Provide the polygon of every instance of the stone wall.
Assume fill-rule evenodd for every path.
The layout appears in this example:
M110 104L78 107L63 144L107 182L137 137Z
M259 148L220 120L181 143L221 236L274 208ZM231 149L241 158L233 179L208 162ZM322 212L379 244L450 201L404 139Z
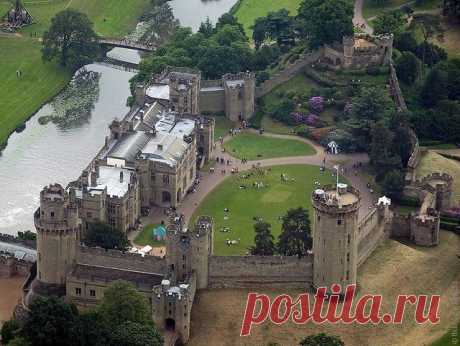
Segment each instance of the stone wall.
M391 237L395 238L396 239L404 238L409 239L411 234L411 216L407 215L403 215L395 214L392 221L391 233Z
M0 253L0 278L9 278L16 275L22 276L26 277L28 275L33 264L32 262L28 262L14 258L12 255L4 253Z
M313 255L304 258L276 256L271 257L255 256L211 256L209 262L209 288L243 288L266 287L277 287L281 288L292 287L305 287L310 285L312 281L312 277Z
M391 213L388 209L384 210L374 209L361 221L358 227L358 267L365 262L365 261L373 252L381 242L383 240L389 236L389 232L387 232L388 223L392 217Z
M322 55L322 49L310 53L301 55L299 59L292 63L288 63L288 64L283 70L276 73L269 79L262 83L256 89L256 98L262 97L271 91L278 86L288 81L299 73L304 67L317 61Z
M164 274L166 271L166 261L157 257L151 256L147 256L143 257L139 254L125 253L114 250L107 250L100 248L93 248L80 245L77 252L77 263L82 264L114 268L125 270L140 271L150 273Z
M200 105L199 105L201 113L208 113L212 114L225 112L225 93L223 88L221 89L216 88L214 89L210 89L206 90L201 88L200 95L200 101L199 99Z

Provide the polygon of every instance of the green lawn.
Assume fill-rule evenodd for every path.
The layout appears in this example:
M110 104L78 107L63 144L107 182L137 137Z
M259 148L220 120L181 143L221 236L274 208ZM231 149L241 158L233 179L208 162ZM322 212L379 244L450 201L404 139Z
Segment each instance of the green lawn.
M70 80L71 74L53 63L43 63L41 57L41 45L36 38L31 38L32 33L42 34L50 24L51 19L57 12L69 7L86 12L94 23L97 33L104 36L113 37L121 36L133 30L141 14L150 4L149 0L52 0L48 1L26 1L26 6L34 18L36 23L24 29L15 37L0 37L0 106L0 148L4 145L9 134L45 103L60 91ZM0 13L1 17L9 8L8 2L0 0ZM24 74L19 80L16 76L16 72L19 68Z
M26 34L37 32L41 35L49 26L52 18L58 12L68 8L72 8L82 12L86 13L94 24L95 31L100 35L108 37L119 37L124 35L134 29L137 23L139 18L145 10L149 8L150 4L150 0L61 0L39 1L25 1L25 6L34 18L35 24L26 28L23 32Z
M157 247L166 245L164 241L158 241L154 239L152 235L153 233L153 229L158 226L160 225L157 224L148 224L143 228L142 232L138 234L134 240L134 243L139 246L144 246L149 245L153 247Z
M443 336L438 340L430 345L433 346L455 346L459 344L460 336L460 323L458 324L457 324L456 328L457 329L453 328L450 330Z
M224 145L226 150L233 156L239 158L246 158L250 160L264 159L280 157L313 155L316 153L314 148L308 144L299 140L291 139L282 139L269 137L251 133L243 133L226 142Z
M275 0L277 1L269 0L241 0L241 3L235 13L235 15L240 23L244 26L246 33L249 38L252 38L252 30L251 28L257 18L266 16L270 12L276 11L283 8L287 9L291 15L297 14L297 11L302 0Z
M0 38L0 106L0 148L6 140L10 133L45 102L59 92L66 84L71 76L69 72L60 68L57 64L51 63L43 63L41 59L41 44L36 40L25 38ZM23 74L21 78L17 78L16 72L19 68Z
M233 128L235 126L234 123L224 116L214 116L215 122L215 133L214 138L215 136L215 141L219 141L218 140L221 135L223 137L229 133L229 129Z
M416 5L415 1L407 0L387 0L383 1L369 0L364 0L363 13L364 18L369 18L374 17L383 12L401 7L405 4L409 4L410 7L416 11L426 11L433 10L437 8L440 2L439 0L422 0L420 4Z
M216 255L244 255L253 243L254 235L253 227L254 223L254 217L258 217L272 224L272 232L276 240L281 231L281 222L278 218L284 215L289 208L296 208L300 206L308 208L311 214L312 210L310 200L311 193L315 188L314 182L318 181L324 184L334 184L334 177L328 172L321 174L319 167L305 165L271 166L271 171L260 175L255 175L246 179L242 178L243 173L228 178L206 197L195 213L193 219L201 215L208 215L214 218L214 250ZM283 172L294 181L281 183L280 176ZM234 240L241 240L238 244L229 246L225 243L227 239ZM257 189L251 185L256 181L263 183L266 187ZM224 219L224 208L229 208L228 219ZM227 233L221 232L224 227L232 229ZM247 189L240 189L240 185L246 185Z

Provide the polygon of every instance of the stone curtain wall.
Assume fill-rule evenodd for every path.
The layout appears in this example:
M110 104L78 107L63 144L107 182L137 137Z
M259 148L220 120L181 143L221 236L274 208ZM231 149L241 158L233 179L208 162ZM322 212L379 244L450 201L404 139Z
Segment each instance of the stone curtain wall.
M150 273L162 274L166 273L166 260L151 256L147 256L143 257L138 254L125 253L114 250L107 250L100 248L96 248L86 247L81 245L78 249L77 256L77 263L82 264L115 268L122 270L140 271Z
M294 288L298 287L303 288L308 286L312 283L313 267L313 256L311 255L303 258L276 256L271 257L255 256L212 256L209 260L209 288L250 288L263 287Z
M304 67L317 61L322 55L322 49L310 53L301 55L298 60L292 63L288 63L284 70L278 72L274 74L271 78L260 84L260 86L256 88L256 98L262 97L271 91L278 86L288 81L297 75Z
M365 262L365 261L372 253L377 247L381 241L388 237L388 232L386 232L387 222L388 221L382 214L381 216L378 209L374 209L362 220L358 226L358 267Z

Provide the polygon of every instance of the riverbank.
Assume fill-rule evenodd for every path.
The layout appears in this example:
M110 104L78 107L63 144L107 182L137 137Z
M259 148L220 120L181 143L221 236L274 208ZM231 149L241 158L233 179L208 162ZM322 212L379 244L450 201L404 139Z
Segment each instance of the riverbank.
M95 30L99 35L107 37L120 37L130 32L135 26L142 13L150 7L150 0L133 0L128 2L123 0L101 0L96 2L87 0L59 0L48 4L38 3L28 3L27 7L37 23L25 28L15 35L0 36L0 76L1 80L0 87L0 138L0 151L6 146L8 138L16 129L22 130L25 122L31 117L46 103L62 90L71 79L72 74L55 63L44 63L41 58L41 43L37 37L31 37L31 33L38 33L39 37L48 27L52 17L58 12L70 7L86 13L93 22ZM19 69L23 74L18 78L16 74ZM2 4L1 10L6 12L6 6Z

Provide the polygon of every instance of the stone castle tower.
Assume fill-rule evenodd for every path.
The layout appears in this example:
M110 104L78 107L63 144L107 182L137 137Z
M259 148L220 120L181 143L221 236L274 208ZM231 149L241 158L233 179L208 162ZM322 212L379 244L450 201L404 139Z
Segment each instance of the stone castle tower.
M195 115L200 113L199 105L199 101L201 85L201 73L194 70L182 69L187 72L180 72L176 71L169 73L169 98L172 105L172 110L177 112L180 114L186 113Z
M196 290L208 288L208 264L209 258L213 253L213 223L211 217L199 217L193 230L184 229L182 217L172 216L166 238L168 278L162 280L161 285L154 286L152 297L152 312L156 325L167 330L176 331L184 343L189 339L190 329L190 314Z
M182 217L175 216L168 228L166 242L166 247L168 271L170 275L171 282L175 283L184 282L189 278L192 272L196 274L197 289L206 288L208 283L208 259L213 253L213 234L212 230L213 226L212 218L208 217L200 217L196 223L195 228L191 230L184 228Z
M77 208L70 204L70 199L67 193L60 184L55 184L44 188L41 192L40 197L40 208L35 212L34 217L35 225L37 232L37 275L39 284L45 288L48 287L53 291L62 288L65 293L66 276L73 264L76 258L77 245L79 241L80 225Z
M225 93L225 108L226 116L232 121L236 121L248 119L253 115L255 108L255 74L248 72L243 72L236 74L227 74L223 76L223 81Z
M313 232L313 251L314 255L313 276L313 285L316 287L327 287L329 290L332 284L340 284L343 288L350 284L356 284L358 255L358 241L357 237L358 227L358 214L360 203L360 196L359 191L345 184L338 184L338 186L327 186L323 189L319 189L313 192L312 201L314 209Z

